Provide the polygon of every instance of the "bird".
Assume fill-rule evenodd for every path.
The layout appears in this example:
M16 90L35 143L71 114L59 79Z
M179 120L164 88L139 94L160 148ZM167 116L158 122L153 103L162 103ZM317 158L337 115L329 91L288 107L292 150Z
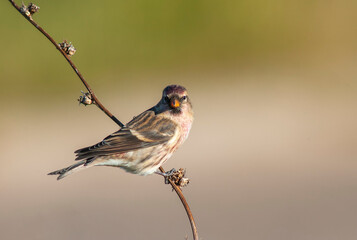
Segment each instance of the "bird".
M135 117L117 131L111 134L98 143L75 151L77 163L56 171L51 172L47 175L58 175L57 181L71 174L93 166L105 166L118 167L130 173L136 174L144 176L156 173L167 177L173 170L163 174L158 170L160 166L166 162L183 142L187 139L193 122L193 111L192 104L185 87L178 85L169 85L163 89L161 100L154 106L143 112Z

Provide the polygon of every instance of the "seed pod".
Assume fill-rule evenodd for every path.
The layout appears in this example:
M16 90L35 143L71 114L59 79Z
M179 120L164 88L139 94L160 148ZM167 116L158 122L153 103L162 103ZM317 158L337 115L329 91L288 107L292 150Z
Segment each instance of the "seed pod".
M32 15L37 12L39 11L40 7L39 7L36 5L32 3L30 3L27 8L28 8L29 13Z
M86 105L90 105L93 104L93 101L90 93L89 92L85 93L82 91L81 91L83 95L79 97L78 102L79 100L79 104L82 104L86 106Z

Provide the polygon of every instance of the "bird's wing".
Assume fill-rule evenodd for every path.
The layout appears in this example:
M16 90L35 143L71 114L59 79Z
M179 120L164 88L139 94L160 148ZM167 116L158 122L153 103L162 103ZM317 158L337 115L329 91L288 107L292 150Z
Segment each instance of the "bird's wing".
M92 159L95 157L109 155L114 153L118 154L153 146L166 142L173 137L177 128L177 124L161 115L155 115L154 111L148 110L139 115L132 120L124 127L118 131L108 136L102 141L92 146L80 149L74 152L77 154L76 160L87 159Z

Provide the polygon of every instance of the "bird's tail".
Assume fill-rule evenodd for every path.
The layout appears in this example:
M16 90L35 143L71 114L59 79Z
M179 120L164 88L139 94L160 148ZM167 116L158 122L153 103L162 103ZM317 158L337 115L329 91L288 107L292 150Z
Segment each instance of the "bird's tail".
M93 166L90 164L86 164L86 160L83 160L79 162L68 167L58 170L57 170L53 172L47 174L50 175L59 175L57 179L58 180L59 180L71 174L83 169Z

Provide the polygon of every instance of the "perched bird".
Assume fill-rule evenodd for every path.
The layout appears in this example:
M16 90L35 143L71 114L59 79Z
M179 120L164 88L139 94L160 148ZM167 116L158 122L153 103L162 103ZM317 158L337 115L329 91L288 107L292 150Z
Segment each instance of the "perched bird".
M77 171L94 166L109 166L122 168L128 172L141 175L148 175L154 173L159 173L158 169L165 161L169 159L175 150L187 139L193 120L193 112L191 102L184 87L177 85L170 85L165 88L161 99L158 104L135 117L128 123L118 131L108 136L102 141L92 146L80 149L75 152L79 162L68 167L49 173L49 175L59 175L57 179L61 179Z

